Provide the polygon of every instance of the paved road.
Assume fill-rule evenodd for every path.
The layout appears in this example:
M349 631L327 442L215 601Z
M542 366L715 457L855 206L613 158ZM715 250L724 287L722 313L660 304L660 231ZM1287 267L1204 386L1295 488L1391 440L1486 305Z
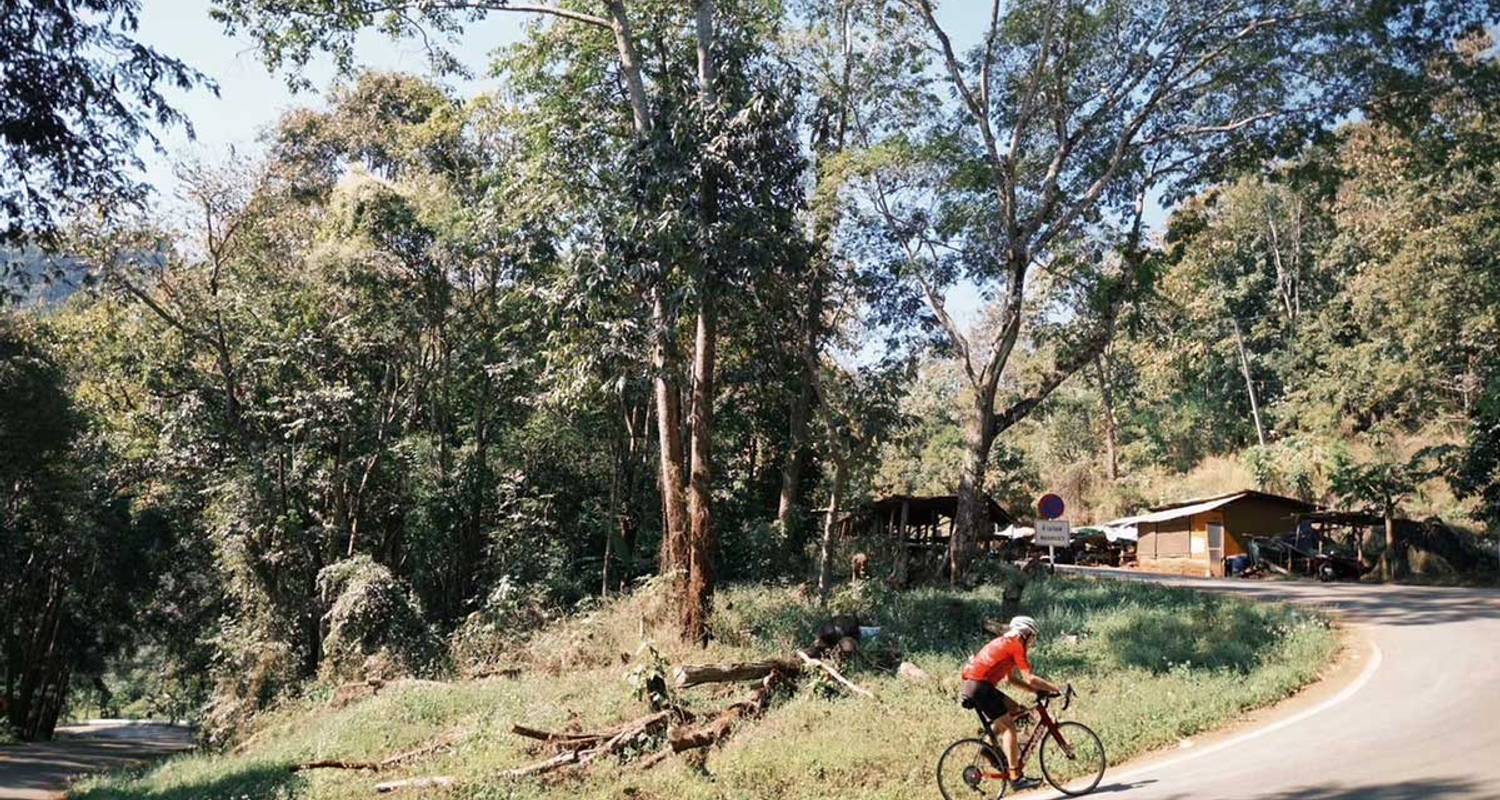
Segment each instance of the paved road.
M127 767L157 757L190 748L192 744L191 730L180 726L125 724L106 722L59 728L53 742L0 747L0 800L53 800L60 797L72 779L82 773Z
M1170 579L1165 582L1261 599L1284 600L1326 607L1342 613L1378 650L1348 689L1268 730L1251 731L1199 752L1105 775L1098 796L1112 800L1163 800L1265 798L1272 800L1459 800L1500 798L1500 590L1257 581Z

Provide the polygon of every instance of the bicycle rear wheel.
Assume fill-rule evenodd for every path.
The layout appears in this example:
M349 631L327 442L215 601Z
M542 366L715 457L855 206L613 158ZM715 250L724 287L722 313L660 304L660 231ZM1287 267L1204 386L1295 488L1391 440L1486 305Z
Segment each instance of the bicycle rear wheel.
M1069 721L1060 723L1042 742L1038 752L1041 770L1047 781L1060 792L1070 796L1084 795L1094 790L1102 779L1107 763L1104 748L1097 734L1083 724Z
M938 762L937 773L940 791L944 800L992 800L1003 797L1009 788L1005 757L987 742L979 739L970 738L956 741L945 750Z

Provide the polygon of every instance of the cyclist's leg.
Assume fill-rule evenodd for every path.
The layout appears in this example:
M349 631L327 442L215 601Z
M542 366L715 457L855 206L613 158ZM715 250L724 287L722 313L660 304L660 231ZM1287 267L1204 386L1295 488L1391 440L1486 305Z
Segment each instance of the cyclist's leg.
M1013 765L1018 752L1015 741L1014 730L1008 711L1007 698L990 683L969 680L964 682L962 692L965 707L975 709L994 735L1001 741L1002 747ZM1007 727L1012 732L1008 745L1004 738Z
M1009 767L1009 778L1013 781L1021 777L1019 744L1015 725L1009 713L998 715L993 721L992 728L997 736L1005 753Z

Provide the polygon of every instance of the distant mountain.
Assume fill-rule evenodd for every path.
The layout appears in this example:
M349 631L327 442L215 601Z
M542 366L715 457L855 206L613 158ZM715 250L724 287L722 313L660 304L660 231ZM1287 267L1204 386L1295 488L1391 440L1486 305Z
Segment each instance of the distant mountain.
M89 265L76 257L52 255L33 249L21 250L7 250L0 247L0 306L14 304L28 308L57 307L77 292L92 285L96 279ZM165 266L165 259L160 253L133 254L127 257L135 265L150 265L159 268Z
M74 258L53 256L33 250L20 251L0 249L0 296L8 303L15 303L23 307L58 306L91 281L87 265Z

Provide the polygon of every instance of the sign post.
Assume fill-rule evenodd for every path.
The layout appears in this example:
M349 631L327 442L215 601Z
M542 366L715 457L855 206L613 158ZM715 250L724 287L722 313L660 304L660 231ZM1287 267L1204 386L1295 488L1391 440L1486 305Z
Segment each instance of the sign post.
M1060 518L1065 510L1064 501L1057 494L1049 493L1039 499L1038 506L1039 518L1035 527L1035 543L1047 545L1052 568L1056 566L1055 550L1057 546L1067 547L1070 543L1070 523Z

